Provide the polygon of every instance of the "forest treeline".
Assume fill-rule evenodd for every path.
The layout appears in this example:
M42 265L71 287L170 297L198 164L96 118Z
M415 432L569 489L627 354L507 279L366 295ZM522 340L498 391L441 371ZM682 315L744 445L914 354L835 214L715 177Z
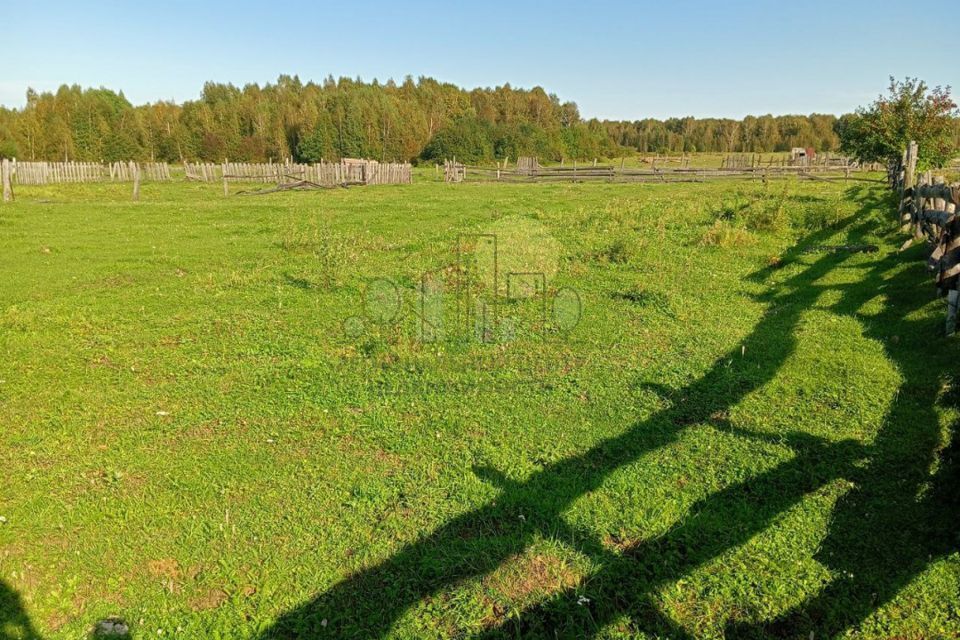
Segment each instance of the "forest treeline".
M563 102L539 87L527 90L505 86L469 90L428 78L382 83L331 77L320 83L302 82L295 76L281 76L275 84L242 86L208 82L199 99L178 104L163 101L135 107L120 93L104 88L92 89L63 85L55 92L29 92L23 109L0 108L0 156L24 159L102 161L135 159L163 161L202 160L266 161L288 158L308 162L354 157L388 160L437 160L454 156L470 163L529 154L550 160L613 157L627 153L734 152L782 151L801 146L828 151L838 149L837 118L832 115L746 117L742 120L679 118L665 120L609 121L582 118L575 102Z

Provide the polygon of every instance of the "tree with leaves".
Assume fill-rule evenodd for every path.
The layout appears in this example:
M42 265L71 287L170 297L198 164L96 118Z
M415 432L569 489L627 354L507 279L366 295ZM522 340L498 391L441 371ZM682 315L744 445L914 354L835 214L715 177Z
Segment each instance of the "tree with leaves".
M943 166L957 150L955 135L957 108L951 97L950 87L943 88L938 86L931 89L921 80L909 77L899 82L891 76L887 94L879 96L869 107L860 108L853 114L842 117L836 125L843 151L867 162L888 162L898 160L910 141L916 141L919 147L918 166L922 168Z

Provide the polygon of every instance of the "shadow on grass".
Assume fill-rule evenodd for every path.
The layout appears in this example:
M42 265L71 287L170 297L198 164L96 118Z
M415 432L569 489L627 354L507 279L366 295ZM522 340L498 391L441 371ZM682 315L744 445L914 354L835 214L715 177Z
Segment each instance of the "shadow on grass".
M23 607L19 594L5 582L0 579L0 640L40 640L40 636L35 631L30 620Z
M954 517L943 509L942 495L949 492L950 465L942 464L932 486L929 469L940 453L940 426L934 409L950 363L947 349L937 348L939 326L907 319L930 299L920 284L929 279L921 267L902 269L903 256L877 257L861 281L833 286L820 283L821 279L851 256L832 253L816 257L811 265L762 297L769 309L744 343L747 353L762 354L762 360L741 360L741 347L721 358L704 376L675 395L679 402L580 454L548 465L522 482L514 482L487 468L476 472L502 489L496 501L456 518L377 565L350 576L312 600L283 615L261 638L383 637L410 607L441 594L464 580L488 574L512 556L522 553L538 536L553 537L573 545L601 566L581 587L565 590L482 631L479 637L592 637L608 624L630 618L631 629L683 638L689 633L661 612L655 598L658 587L678 580L701 565L748 541L808 494L841 477L857 486L838 506L818 558L833 570L851 572L856 578L832 582L822 594L773 622L732 621L728 636L782 637L818 631L832 635L859 623L934 559L955 548ZM878 439L870 446L851 440L835 442L795 432L776 439L791 447L796 455L780 466L708 496L688 510L690 515L664 534L615 551L565 523L563 512L578 498L599 488L611 473L649 452L675 442L688 425L710 423L747 438L765 437L734 429L717 418L775 376L797 346L794 332L802 316L827 289L840 292L832 311L851 316L880 292L889 299L880 316L859 318L867 335L882 340L905 380L899 400L893 403ZM877 190L855 190L863 211L845 221L849 243L857 242L884 220L852 224L875 210L889 210L887 199L869 199ZM812 235L786 257L788 263L837 232L833 229ZM771 272L764 270L753 277L765 283Z

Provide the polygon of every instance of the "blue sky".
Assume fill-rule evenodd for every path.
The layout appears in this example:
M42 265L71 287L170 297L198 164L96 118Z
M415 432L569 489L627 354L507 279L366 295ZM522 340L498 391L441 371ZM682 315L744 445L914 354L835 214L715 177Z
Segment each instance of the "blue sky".
M949 27L936 38L936 27L917 28L917 5L854 0L787 2L732 0L656 2L517 2L351 2L215 1L204 3L157 0L153 2L0 1L5 64L0 75L0 105L22 107L27 86L50 91L63 83L119 89L135 104L167 98L180 101L197 97L205 80L265 83L284 73L320 81L329 74L382 80L425 75L467 87L509 84L525 87L537 85L579 105L584 117L631 119L688 115L738 117L748 114L843 113L873 99L886 85L888 76L919 76L931 84L960 85L960 65L949 51ZM930 0L921 7L924 17L941 16L946 27L960 16L957 2Z

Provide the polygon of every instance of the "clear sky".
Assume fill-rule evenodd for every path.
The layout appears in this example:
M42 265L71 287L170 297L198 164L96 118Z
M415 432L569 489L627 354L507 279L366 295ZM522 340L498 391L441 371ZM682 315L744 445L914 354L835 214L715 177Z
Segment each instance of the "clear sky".
M470 88L508 83L521 87L541 86L563 99L577 102L584 117L627 119L689 115L739 117L748 114L843 113L871 100L886 87L888 76L919 76L932 85L960 85L960 63L950 51L952 27L960 16L958 1L927 0L924 4L855 0L789 2L744 0L630 2L626 1L476 2L355 1L295 2L281 0L186 2L161 0L93 3L80 0L0 1L0 30L6 59L0 72L0 105L19 107L25 103L25 89L51 90L63 83L119 89L135 104L162 99L196 99L205 80L265 83L284 73L319 81L328 75L384 80L425 75ZM942 17L943 31L928 19L922 28L916 20L920 11L926 19Z

